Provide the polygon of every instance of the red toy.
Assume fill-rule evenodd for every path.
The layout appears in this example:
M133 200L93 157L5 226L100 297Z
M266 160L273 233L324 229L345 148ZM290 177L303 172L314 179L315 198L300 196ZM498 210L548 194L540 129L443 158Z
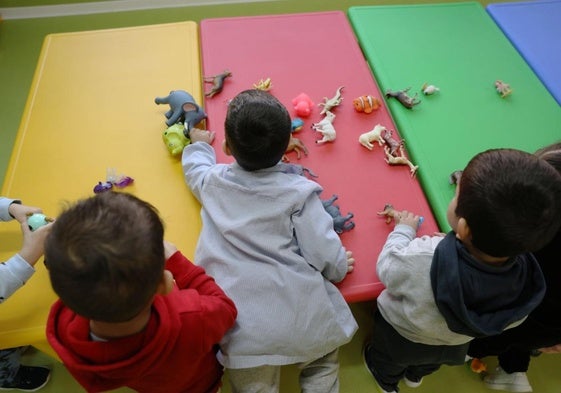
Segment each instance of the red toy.
M314 106L313 102L308 95L304 93L300 93L299 95L292 100L292 104L297 115L301 117L308 117L311 113Z

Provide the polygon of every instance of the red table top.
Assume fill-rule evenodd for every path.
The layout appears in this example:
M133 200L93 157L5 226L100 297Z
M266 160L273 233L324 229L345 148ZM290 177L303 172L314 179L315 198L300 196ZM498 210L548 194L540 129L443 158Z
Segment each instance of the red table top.
M321 198L326 199L337 193L339 198L336 203L341 209L342 215L353 212L355 228L340 235L344 246L353 253L356 260L354 272L347 276L338 286L348 303L376 299L383 287L375 272L377 257L394 224L387 225L376 213L382 210L386 203L391 203L398 209L407 209L425 217L418 235L432 234L438 228L418 181L411 177L408 166L391 166L385 163L383 149L376 144L371 152L358 142L359 136L380 124L394 131L394 137L399 140L399 134L385 105L383 97L363 56L344 13L340 12L314 13L211 19L201 21L200 28L203 75L209 77L229 69L233 75L226 79L222 91L213 97L205 99L205 109L208 115L207 128L216 132L215 148L219 162L231 162L232 158L224 155L220 149L224 136L224 121L228 103L238 92L251 88L261 79L271 78L271 92L286 106L293 117L297 117L291 101L301 93L306 93L315 104L309 117L301 117L305 126L293 136L302 140L310 152L298 160L294 152L288 154L291 163L298 164L310 169L318 176L315 180L324 188ZM342 104L332 110L336 117L333 123L337 133L336 141L323 144L314 143L322 136L311 129L311 124L323 119L321 103L325 97L332 98L340 86L344 86ZM382 107L370 114L360 113L354 109L353 100L364 95L374 96L382 102ZM211 88L211 84L204 84L206 92Z

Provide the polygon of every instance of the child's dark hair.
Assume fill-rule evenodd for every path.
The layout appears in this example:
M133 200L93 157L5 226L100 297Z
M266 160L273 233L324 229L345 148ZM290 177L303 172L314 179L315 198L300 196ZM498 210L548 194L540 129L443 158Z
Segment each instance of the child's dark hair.
M538 250L548 243L556 233L561 223L561 175L550 165L532 154L512 149L495 149L480 153L470 160L462 175L456 209L456 214L466 220L471 232L473 245L482 252L495 257L509 257L525 252Z
M89 319L113 323L129 321L149 305L161 281L165 262L163 242L164 228L156 209L151 205L130 194L108 191L78 202L62 213L55 222L45 244L45 263L48 269L53 289L65 305L78 314Z
M551 165L561 174L561 142L557 142L540 149L535 153L536 156L543 160L547 162Z
M246 170L251 171L271 167L280 161L289 143L291 131L291 119L287 110L278 99L266 92L256 89L242 91L230 102L225 122L225 131L226 141L231 152L239 165Z

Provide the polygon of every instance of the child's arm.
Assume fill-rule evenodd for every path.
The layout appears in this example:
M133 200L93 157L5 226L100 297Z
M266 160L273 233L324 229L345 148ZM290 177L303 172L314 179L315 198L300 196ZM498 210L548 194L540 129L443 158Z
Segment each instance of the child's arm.
M237 315L237 310L233 302L216 283L213 278L205 273L204 269L191 263L181 252L176 249L174 245L168 242L164 242L166 257L166 269L171 272L179 289L196 291L201 298L201 306L208 317L215 322L213 328L220 337L233 325Z
M309 264L319 271L329 280L335 282L341 281L352 268L354 261L352 255L348 255L339 237L333 228L333 218L326 212L318 195L313 193L304 204L301 210L292 215L292 222L294 226L295 234L302 255Z
M183 151L182 160L182 165L185 181L195 196L200 201L200 190L202 186L206 172L209 168L216 164L216 156L214 150L211 146L215 136L214 132L196 129L192 129L190 133L191 144L187 145Z

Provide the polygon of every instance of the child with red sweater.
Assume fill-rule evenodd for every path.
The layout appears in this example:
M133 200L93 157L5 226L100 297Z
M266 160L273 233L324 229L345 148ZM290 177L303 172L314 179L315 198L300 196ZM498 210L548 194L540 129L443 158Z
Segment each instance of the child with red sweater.
M237 313L234 304L203 269L192 264L171 244L163 240L164 229L156 209L149 204L129 194L106 192L78 202L60 215L54 224L45 244L45 261L54 290L60 298L52 307L47 324L47 338L69 371L88 392L99 392L127 386L139 392L167 392L212 393L219 391L223 371L215 356L218 343L226 331L233 326Z

